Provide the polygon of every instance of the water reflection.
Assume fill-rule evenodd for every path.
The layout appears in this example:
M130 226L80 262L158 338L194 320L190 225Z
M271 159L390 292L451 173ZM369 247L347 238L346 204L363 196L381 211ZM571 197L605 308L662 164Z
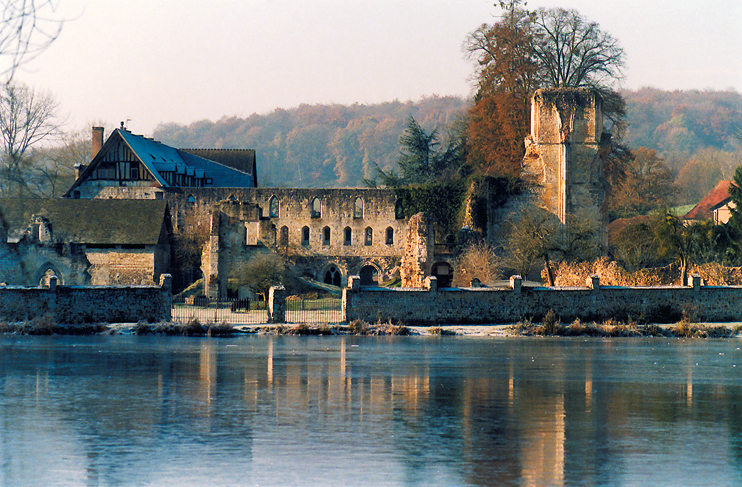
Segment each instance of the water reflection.
M2 337L0 349L0 485L338 485L676 485L734 485L742 481L742 421L739 412L742 396L737 364L741 356L736 341L588 340L512 340L437 338L330 338L252 337L223 340L138 337L36 338Z

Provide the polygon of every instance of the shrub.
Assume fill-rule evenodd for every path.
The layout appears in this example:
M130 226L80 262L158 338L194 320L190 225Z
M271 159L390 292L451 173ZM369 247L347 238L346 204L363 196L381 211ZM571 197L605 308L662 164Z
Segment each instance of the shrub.
M363 320L357 319L352 321L349 325L349 329L351 333L356 334L366 334L370 325Z
M542 321L542 334L547 335L552 335L556 334L561 325L559 320L556 314L553 309L550 309L545 316Z

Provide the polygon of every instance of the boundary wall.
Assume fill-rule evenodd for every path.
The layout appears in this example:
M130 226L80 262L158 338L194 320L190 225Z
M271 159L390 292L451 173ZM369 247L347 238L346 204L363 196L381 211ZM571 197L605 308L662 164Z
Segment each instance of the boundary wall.
M58 286L56 277L51 277L49 287L0 287L0 319L8 321L22 321L47 316L58 323L93 323L98 322L115 323L120 322L124 323L145 320L149 322L170 321L172 308L172 278L168 273L160 276L160 286Z
M552 309L563 323L578 319L585 321L603 321L611 318L653 323L670 323L679 321L684 315L693 320L709 322L727 322L742 321L742 286L702 286L700 276L694 274L691 286L633 287L601 286L597 275L588 278L588 287L563 288L523 287L520 276L511 277L509 286L500 288L453 288L437 289L436 277L427 278L425 288L362 288L358 276L351 276L349 287L343 290L343 317L345 321L362 320L369 322L390 321L411 325L509 323L527 319L539 321Z

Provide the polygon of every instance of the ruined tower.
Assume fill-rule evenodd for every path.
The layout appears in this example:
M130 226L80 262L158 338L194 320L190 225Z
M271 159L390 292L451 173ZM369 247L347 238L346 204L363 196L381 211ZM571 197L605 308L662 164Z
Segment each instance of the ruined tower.
M605 182L602 175L601 149L605 149L610 139L610 135L603 133L602 99L596 91L584 88L539 89L533 96L531 110L531 135L526 138L526 153L524 161L524 175L532 179L538 188L539 206L557 216L562 223L569 224L570 215L598 223L600 242L606 242L606 223L602 209L605 198Z

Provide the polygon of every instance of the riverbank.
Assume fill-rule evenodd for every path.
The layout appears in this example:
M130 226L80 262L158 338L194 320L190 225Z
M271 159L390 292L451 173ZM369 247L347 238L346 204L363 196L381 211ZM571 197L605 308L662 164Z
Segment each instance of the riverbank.
M517 337L550 336L575 337L656 337L701 338L742 338L742 323L694 323L683 321L668 325L647 324L643 325L609 322L600 324L574 322L569 324L551 323L547 322L538 324L523 322L507 324L423 326L402 326L398 325L358 323L330 325L326 324L270 324L225 326L220 324L218 328L201 328L202 333L189 333L183 330L186 325L164 324L110 324L108 334L154 334L226 336L244 334L268 335L321 336L344 335L381 336L450 336L473 337Z
M578 321L566 324L546 319L541 323L522 322L506 324L424 326L408 326L385 323L370 324L365 322L355 321L348 324L272 324L232 325L225 323L211 323L203 324L194 319L186 323L170 322L148 323L144 322L107 324L101 323L76 325L52 323L47 320L33 320L25 322L0 323L0 333L22 335L148 335L225 337L243 335L270 335L319 336L347 335L352 336L421 336L502 337L556 336L567 337L667 337L692 338L742 338L742 323L695 323L685 320L669 325L627 323L610 321L602 323L582 323Z

